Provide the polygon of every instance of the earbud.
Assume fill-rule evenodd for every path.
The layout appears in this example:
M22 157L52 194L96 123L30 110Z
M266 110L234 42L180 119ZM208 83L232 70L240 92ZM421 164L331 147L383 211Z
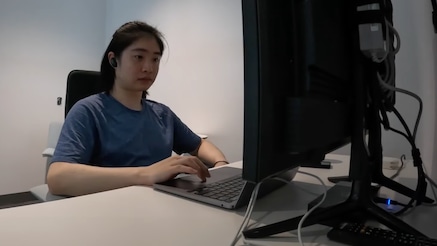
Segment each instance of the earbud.
M116 66L117 68L117 62L115 58L111 58L109 61L110 65L115 68Z

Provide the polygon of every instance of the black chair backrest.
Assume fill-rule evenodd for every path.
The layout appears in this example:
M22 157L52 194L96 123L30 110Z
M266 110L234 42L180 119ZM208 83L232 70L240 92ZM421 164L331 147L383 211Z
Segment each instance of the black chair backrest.
M98 92L104 91L100 87L100 72L95 71L77 70L73 70L68 74L67 81L66 95L65 106L65 113L64 117L66 117L71 108L77 101L93 94L100 93Z

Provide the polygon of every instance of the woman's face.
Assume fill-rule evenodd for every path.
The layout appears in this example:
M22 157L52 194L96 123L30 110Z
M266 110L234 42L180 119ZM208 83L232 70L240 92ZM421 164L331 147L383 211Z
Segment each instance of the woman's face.
M114 86L118 86L125 90L142 92L148 90L154 82L159 70L160 59L162 55L156 39L153 37L146 36L137 40L125 49L117 61L117 65L115 68L115 82Z

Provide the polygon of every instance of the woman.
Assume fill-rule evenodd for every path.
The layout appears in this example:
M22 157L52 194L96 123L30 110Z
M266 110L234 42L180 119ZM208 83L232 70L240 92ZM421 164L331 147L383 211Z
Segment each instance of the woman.
M134 185L150 185L173 178L180 173L195 174L204 181L210 175L204 163L211 167L227 164L226 158L220 150L211 143L198 137L165 105L146 99L147 91L154 82L159 70L160 59L164 50L161 32L145 23L136 21L124 24L115 32L102 60L101 73L104 91L81 100L74 105L66 117L50 167L47 174L47 181L50 192L57 195L77 196ZM178 154L190 152L191 156L172 156L172 150Z

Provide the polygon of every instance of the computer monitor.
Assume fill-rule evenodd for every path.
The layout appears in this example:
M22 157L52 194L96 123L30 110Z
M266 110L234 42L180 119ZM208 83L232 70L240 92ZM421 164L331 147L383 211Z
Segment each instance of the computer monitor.
M379 68L379 64L364 56L360 49L360 35L358 25L367 20L357 10L358 6L378 2L381 11L371 11L370 16L385 15L387 0L362 1L342 0L242 0L244 55L244 120L243 179L256 183L304 163L320 162L326 154L347 143L351 143L350 178L352 182L352 191L348 201L332 207L318 210L308 217L303 226L324 222L337 216L359 214L375 219L392 229L418 235L423 235L412 227L391 215L373 203L370 196L370 188L373 170L379 168L382 163L381 130L379 114L381 110L379 99L386 99L386 103L394 104L393 95L383 98L384 93L378 83L376 72ZM299 218L293 218L279 223L246 231L244 235L251 237L262 237L298 228Z
M353 63L352 24L348 15L349 11L347 1L259 1L249 0L243 2L244 70L244 133L243 178L249 181L257 182L271 175L304 163L322 161L325 154L350 142L352 117ZM326 10L335 11L327 14Z

